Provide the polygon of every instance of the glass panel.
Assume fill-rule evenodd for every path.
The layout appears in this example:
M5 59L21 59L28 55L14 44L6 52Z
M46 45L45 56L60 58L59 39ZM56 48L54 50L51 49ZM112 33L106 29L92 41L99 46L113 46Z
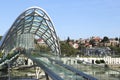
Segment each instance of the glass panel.
M25 15L31 14L34 10L35 9L31 9L25 12L27 13Z
M52 23L50 21L46 20L47 23L49 27L52 27Z
M39 22L33 21L33 24L31 25L35 26L39 26L41 24Z
M42 22L42 23L44 26L48 26L47 25L45 21L44 19Z
M53 27L48 27L53 31L54 31Z
M20 26L16 29L19 30L23 27L21 26Z
M58 48L58 45L55 41L55 44Z
M26 27L23 29L29 29L31 27Z
M53 38L56 40L55 34L54 36L53 34Z
M35 30L39 28L37 27L32 27L32 29L36 29Z
M18 19L15 24L18 24L20 21L20 19Z
M53 44L53 40L52 42L50 38L49 40L51 43L52 44Z
M26 17L23 15L19 17L21 18L19 19L22 19Z
M31 22L33 19L33 17L29 17L26 21L25 19L25 22Z
M40 27L45 30L49 29L48 28L48 27L42 24L41 25Z
M44 34L47 35L48 37L52 36L47 32Z
M35 33L35 32L37 29L37 27L32 27L30 31L30 32Z
M47 43L50 47L51 43L48 41L47 42Z
M28 23L25 23L24 27L30 27L32 23L32 22Z
M40 36L43 34L39 31L38 30L36 34Z
M42 36L46 42L47 38L46 36Z
M26 15L25 20L28 20L33 17L31 16L27 16Z
M29 28L25 28L24 31L24 33L27 33L29 30Z
M51 33L49 29L48 28L47 33L49 33L51 36Z
M37 9L36 12L41 16L45 15L43 14L45 13L41 10Z
M47 20L49 20L48 16L45 15L44 18Z
M52 41L54 41L52 36L50 39Z
M44 19L38 16L34 16L34 20L40 22Z
M50 45L53 43L48 39L47 42L49 42Z
M17 31L17 33L18 35L22 33L21 29Z
M21 20L20 23L17 24L18 27L24 24L24 20Z
M46 31L40 28L39 31L43 33Z
M53 44L51 47L54 52L55 50L55 48Z

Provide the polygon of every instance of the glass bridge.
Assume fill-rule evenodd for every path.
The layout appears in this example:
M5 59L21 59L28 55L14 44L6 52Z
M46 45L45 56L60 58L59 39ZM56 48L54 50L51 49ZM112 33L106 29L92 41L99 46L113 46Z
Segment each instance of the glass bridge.
M59 41L55 31L54 26L50 18L46 12L42 9L38 7L31 7L26 10L21 14L17 18L13 24L4 36L0 42L0 52L2 52L1 54L3 55L0 61L0 69L2 68L6 68L6 64L7 66L10 62L12 65L12 63L16 61L16 60L21 54L24 55L29 58L35 63L44 71L46 75L46 79L49 80L48 77L48 76L53 80L99 80L118 80L120 79L120 75L117 71L115 75L113 75L109 73L113 70L108 70L101 68L99 68L93 65L78 64L73 66L74 65L69 65L63 64L60 58L60 56L61 54ZM52 51L48 53L44 53L36 51L33 49L35 49L34 39L36 36L42 39L47 45L51 50Z

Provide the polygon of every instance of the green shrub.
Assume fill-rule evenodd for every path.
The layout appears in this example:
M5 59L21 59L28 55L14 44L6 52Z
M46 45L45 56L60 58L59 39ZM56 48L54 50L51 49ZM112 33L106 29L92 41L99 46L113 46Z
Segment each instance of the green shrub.
M105 63L105 61L104 60L100 60L100 63Z
M96 60L96 62L95 60L96 64L100 64L100 60Z
M110 67L106 64L105 63L105 68L109 68Z

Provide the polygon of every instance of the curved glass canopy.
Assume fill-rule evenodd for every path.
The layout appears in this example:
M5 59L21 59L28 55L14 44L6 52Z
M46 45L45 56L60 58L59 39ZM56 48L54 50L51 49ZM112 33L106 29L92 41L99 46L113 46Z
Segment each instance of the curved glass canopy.
M2 39L0 43L0 49L2 50L6 50L10 51L9 50L14 48L16 46L17 42L17 37L22 35L25 34L31 34L36 35L43 39L46 44L50 47L52 51L58 55L60 54L60 47L59 43L54 27L50 18L44 10L38 7L32 7L28 9L21 14L15 21L11 27Z

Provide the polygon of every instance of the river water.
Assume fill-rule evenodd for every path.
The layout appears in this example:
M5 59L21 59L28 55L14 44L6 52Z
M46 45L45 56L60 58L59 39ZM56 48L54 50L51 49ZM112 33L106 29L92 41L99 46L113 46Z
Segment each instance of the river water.
M35 78L35 70L33 69L25 69L21 70L12 70L4 71L0 71L0 80L38 80L36 79Z
M89 65L85 64L79 64L72 66L74 67L85 73L90 75L93 76L99 80L120 80L120 72L104 68L103 68L96 66ZM31 79L30 78L34 80L36 80L35 77L35 71L33 67L32 69L28 69L18 70L14 70L4 71L0 71L0 80L14 80L19 79L20 80L20 78L27 78ZM28 79L24 79L26 80Z
M74 67L81 71L94 77L98 79L99 80L120 80L120 71L118 71L107 68L94 65L84 64L77 64L72 67Z

